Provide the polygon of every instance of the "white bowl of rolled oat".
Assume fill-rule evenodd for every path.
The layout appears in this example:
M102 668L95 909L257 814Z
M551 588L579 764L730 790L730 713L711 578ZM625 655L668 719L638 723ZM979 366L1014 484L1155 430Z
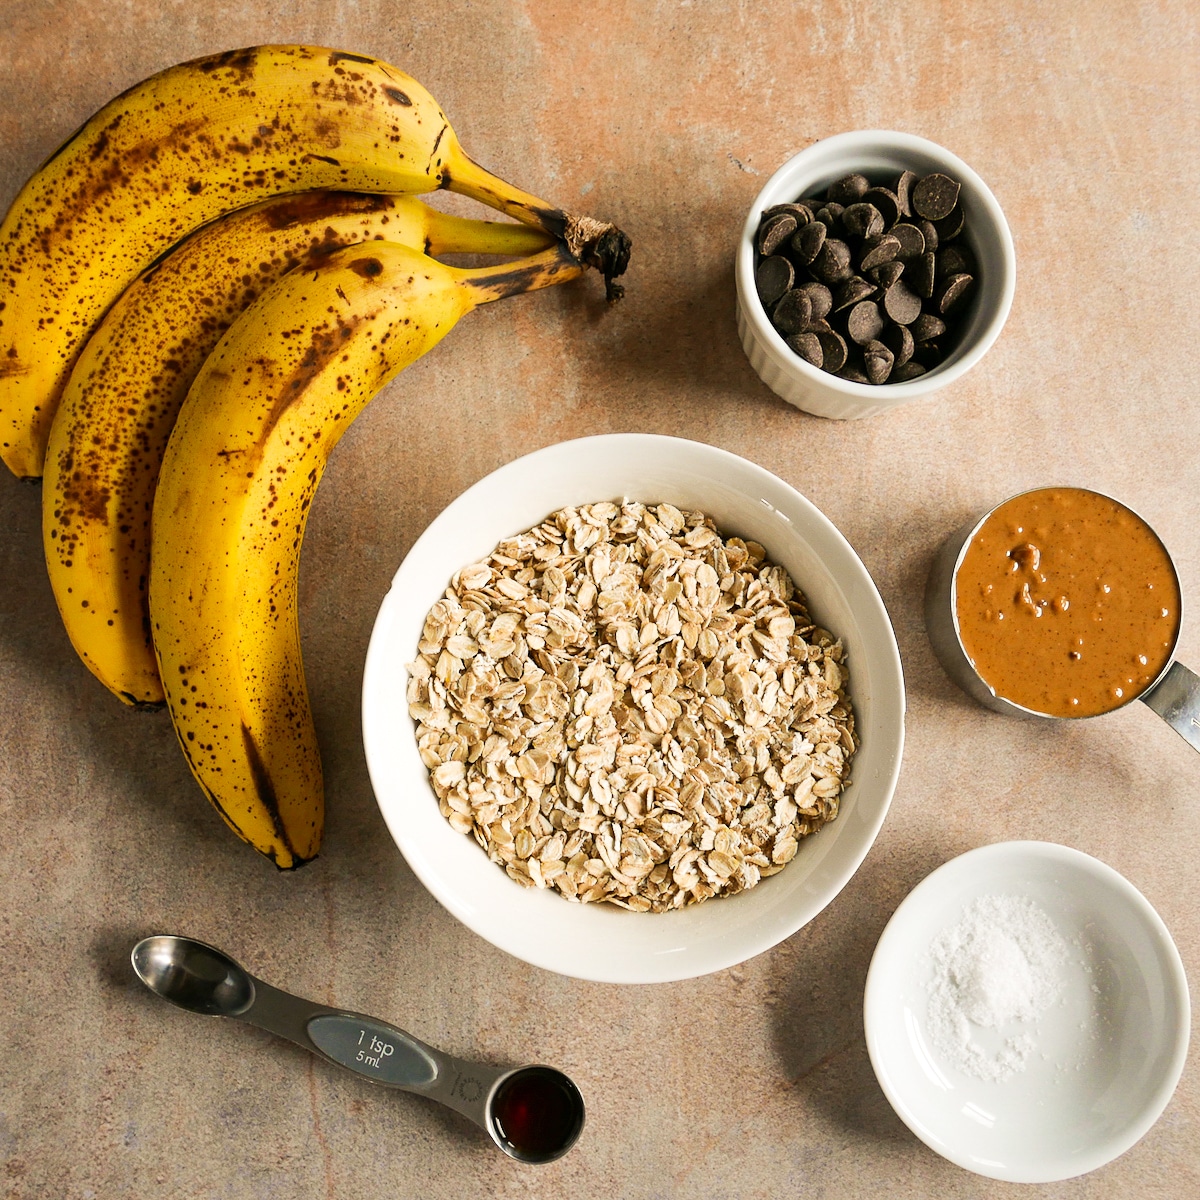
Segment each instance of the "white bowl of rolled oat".
M886 815L901 764L905 702L900 658L887 612L864 565L830 521L788 484L746 460L703 443L630 433L586 438L539 450L490 474L448 506L411 548L380 608L366 662L363 703L364 745L373 786L388 828L412 870L447 909L482 937L527 962L567 975L604 982L645 983L690 978L734 965L772 947L807 923L837 895L865 857Z

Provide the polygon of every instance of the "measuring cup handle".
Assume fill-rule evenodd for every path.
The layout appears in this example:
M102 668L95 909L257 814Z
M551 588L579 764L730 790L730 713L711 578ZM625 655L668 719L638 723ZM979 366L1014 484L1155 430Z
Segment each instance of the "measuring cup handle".
M1172 663L1165 675L1152 689L1142 695L1141 699L1160 716L1195 749L1200 751L1200 677L1177 661Z

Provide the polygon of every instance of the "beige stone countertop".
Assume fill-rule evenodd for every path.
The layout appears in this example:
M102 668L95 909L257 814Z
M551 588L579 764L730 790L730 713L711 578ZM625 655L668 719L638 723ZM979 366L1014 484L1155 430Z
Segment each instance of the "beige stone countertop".
M1085 1178L1035 1188L996 1183L948 1164L907 1131L877 1086L864 1043L861 993L874 944L902 897L935 867L974 846L1021 837L1066 843L1108 862L1146 895L1171 930L1193 984L1200 978L1200 758L1142 704L1080 724L1024 723L978 709L951 684L929 650L920 598L935 546L969 516L1026 487L1065 481L1109 492L1146 515L1175 557L1188 600L1179 657L1200 664L1200 330L1194 265L1200 198L1200 8L1186 0L832 3L413 3L379 0L241 4L193 0L3 0L0 16L0 208L63 139L109 98L158 69L200 54L263 42L310 42L375 55L405 68L437 97L469 152L499 174L568 208L616 220L635 241L625 301L606 310L595 278L481 310L377 397L336 449L307 529L300 614L307 672L327 776L325 849L304 871L283 875L232 837L190 777L166 715L125 710L80 665L60 625L42 561L39 490L0 472L0 1188L4 1200L472 1197L1011 1197L1179 1198L1200 1195L1200 1073L1193 1049L1172 1102L1142 1142ZM359 688L372 621L394 571L424 527L464 488L518 454L581 434L659 432L706 441L758 462L805 494L845 533L876 581L895 626L908 686L907 747L891 810L870 855L837 900L792 938L738 967L684 983L624 988L561 978L505 955L460 925L421 887L390 839L371 792L360 739ZM733 248L750 203L776 166L830 133L871 128L910 130L952 149L989 183L1012 225L1019 270L1015 304L999 341L971 373L932 399L865 422L832 423L793 410L759 382L742 353L734 326ZM418 1097L387 1093L236 1022L202 1021L153 999L130 976L131 943L153 931L184 931L228 949L264 978L320 1001L376 1014L455 1054L559 1064L582 1084L590 1108L585 1136L565 1159L538 1169L507 1161L464 1121Z

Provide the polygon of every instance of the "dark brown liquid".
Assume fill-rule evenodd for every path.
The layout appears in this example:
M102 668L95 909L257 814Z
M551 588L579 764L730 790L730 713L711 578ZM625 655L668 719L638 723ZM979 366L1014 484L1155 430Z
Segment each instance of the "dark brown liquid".
M583 1125L583 1102L578 1090L566 1076L550 1068L532 1067L515 1074L502 1083L491 1106L493 1123L501 1139L521 1158L537 1161L555 1157L573 1143Z

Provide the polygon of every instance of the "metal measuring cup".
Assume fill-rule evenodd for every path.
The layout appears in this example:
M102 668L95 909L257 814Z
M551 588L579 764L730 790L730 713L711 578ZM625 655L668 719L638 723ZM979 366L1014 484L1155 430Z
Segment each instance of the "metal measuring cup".
M971 541L998 508L1036 488L1011 496L962 526L943 542L932 563L925 594L925 615L927 631L934 652L951 679L978 703L995 711L1010 715L1056 720L1088 719L1075 717L1057 717L1031 710L998 695L972 665L963 644L957 614L957 576ZM1163 545L1180 597L1180 620L1167 662L1156 678L1108 712L1139 699L1159 715L1196 750L1200 751L1200 677L1174 658L1183 621L1183 599L1175 563ZM1149 524L1128 506L1113 500L1142 520L1153 531Z

